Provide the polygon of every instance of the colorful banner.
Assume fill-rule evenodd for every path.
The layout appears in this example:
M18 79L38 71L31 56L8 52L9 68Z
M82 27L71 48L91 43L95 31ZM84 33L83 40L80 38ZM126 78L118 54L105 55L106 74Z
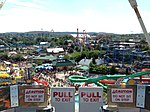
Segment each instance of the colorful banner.
M0 77L0 85L6 85L10 84L11 81L10 77L2 77L4 78Z

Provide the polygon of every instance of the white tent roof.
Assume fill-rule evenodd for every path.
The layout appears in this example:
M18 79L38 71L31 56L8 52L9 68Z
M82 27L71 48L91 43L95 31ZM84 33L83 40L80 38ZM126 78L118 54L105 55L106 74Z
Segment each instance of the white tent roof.
M51 53L51 52L55 53L64 52L64 49L62 48L47 48L47 52Z
M4 61L4 63L10 65L11 63L12 62Z

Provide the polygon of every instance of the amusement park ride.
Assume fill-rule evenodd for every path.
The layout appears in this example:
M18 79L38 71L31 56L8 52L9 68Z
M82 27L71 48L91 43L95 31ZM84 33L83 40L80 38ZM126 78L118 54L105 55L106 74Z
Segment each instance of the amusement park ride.
M124 79L128 79L128 81L130 80L130 78L135 80L141 80L141 83L145 81L148 82L150 82L150 78L144 78L140 79L136 77L138 77L150 74L150 70L149 69L145 69L144 71L133 74L127 75L109 75L101 76L97 78L89 78L81 76L76 76L76 75L68 77L70 78L68 79L72 82L83 82L87 83L87 85L91 83L94 83L98 86L100 86L104 88L104 90L107 90L107 84L113 84L118 83L117 80L121 78L123 79L119 82L121 84ZM133 83L133 80L132 83L129 82L129 84L134 84ZM135 84L136 81L134 83Z
M110 81L113 81L111 80L108 81L108 79L117 79L122 78L130 80L128 79L132 78L130 79L134 78L136 80L139 80L145 82L143 81L149 82L150 80L150 78L143 78L142 80L141 76L142 78L142 76L150 74L150 70L146 70L143 72L144 71L133 74L127 75L107 75L96 78L89 78L81 76L70 76L69 79L71 82L84 82L88 84L90 83L94 83L99 86L101 86L105 89L107 89L107 86L104 84L109 83L114 83ZM147 32L146 28L144 24L141 16L139 12L137 7L137 3L136 0L129 0L129 2L131 5L133 9L134 9L138 19L143 31L146 38L149 46L150 46L150 37L148 33ZM135 81L131 81L133 80L129 81L129 85L130 84L131 84L130 82L137 82ZM98 41L98 42L102 40L104 38L100 38ZM135 77L140 77L140 78L135 78Z
M138 19L143 31L146 38L149 46L150 46L150 38L149 34L148 34L145 26L141 16L137 7L137 3L136 0L129 0L129 2L131 5L131 6L134 10L136 14Z
M145 68L139 72L120 75L118 74L112 75L103 75L96 77L89 77L89 73L87 77L80 75L69 75L68 80L71 85L68 86L60 84L61 80L59 81L60 87L50 86L48 80L44 80L43 74L41 78L32 77L32 81L29 80L29 83L34 82L36 83L32 85L13 85L17 83L11 83L10 87L8 90L9 85L4 91L4 88L1 89L0 100L0 109L5 110L3 109L8 109L13 108L15 112L20 112L18 109L27 111L33 108L28 107L35 107L37 112L70 112L75 110L76 103L77 104L80 112L97 112L103 106L114 107L114 106L121 110L116 112L133 112L136 107L140 107L143 109L150 109L150 91L149 86L150 88L150 68ZM125 55L129 55L131 61L135 55L136 57L139 53L139 57L144 58L144 53L140 52L137 53L136 50L132 55L129 49L123 49L117 48L114 54L114 59L117 59L118 55L122 56L122 65L124 65L124 59ZM129 0L130 4L134 9L136 13L146 38L149 46L150 46L150 38L147 32L141 17L138 11L137 6L136 0ZM107 35L103 35L96 40L97 44L101 41L106 47L107 51L106 55L108 58L111 50L108 45L109 41L111 37ZM82 45L89 45L88 37L84 29L83 34L84 41L81 43L79 43L78 35L78 28L77 31L77 38L76 42L82 49ZM27 69L27 73L28 77L30 77L30 70L31 66L26 64L28 71ZM0 9L2 8L6 0L0 0ZM46 110L47 106L50 102L53 107L48 107L50 109ZM53 83L59 82L54 79L49 81ZM89 111L80 111L83 108L85 108ZM56 109L56 111L52 111L54 106ZM78 87L78 83L82 87L80 88ZM78 98L77 102L75 102L77 96ZM0 39L3 42L7 45L8 44ZM71 111L68 111L71 106ZM68 109L68 110L63 111L63 109ZM126 110L124 109L130 109L131 111ZM54 32L52 29L51 31L53 34ZM93 111L94 108L97 111ZM46 75L44 76L48 75L45 71ZM70 86L75 86L71 88ZM37 106L38 108L40 110L37 110ZM95 86L98 88L94 88ZM90 110L92 107L92 111ZM136 109L140 110L140 108ZM55 78L58 80L60 79ZM135 112L141 112L137 111ZM63 83L64 84L67 82Z

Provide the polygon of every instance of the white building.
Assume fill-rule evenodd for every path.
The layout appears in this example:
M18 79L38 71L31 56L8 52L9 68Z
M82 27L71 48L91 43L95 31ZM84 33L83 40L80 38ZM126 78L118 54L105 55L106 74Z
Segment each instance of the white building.
M90 35L88 34L78 34L78 37L81 38L86 38L84 37L90 38ZM77 36L77 34L71 34L71 37L72 35L75 39Z

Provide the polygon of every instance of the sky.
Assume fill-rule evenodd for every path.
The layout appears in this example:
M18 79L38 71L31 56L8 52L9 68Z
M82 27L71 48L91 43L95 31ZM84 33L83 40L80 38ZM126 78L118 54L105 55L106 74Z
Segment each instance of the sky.
M72 32L76 32L78 27L79 31L79 32L83 32L84 29L86 32L104 32L122 34L129 34L142 33L142 30L136 15L134 11L131 7L128 1L129 0L6 0L5 4L4 5L0 11L0 33L9 32L17 32L40 31L51 31L53 28L54 32L63 32L65 32L63 31ZM137 0L138 8L145 25L148 32L150 32L150 9L149 4L150 6L150 0ZM0 0L0 1L4 1L5 0Z

